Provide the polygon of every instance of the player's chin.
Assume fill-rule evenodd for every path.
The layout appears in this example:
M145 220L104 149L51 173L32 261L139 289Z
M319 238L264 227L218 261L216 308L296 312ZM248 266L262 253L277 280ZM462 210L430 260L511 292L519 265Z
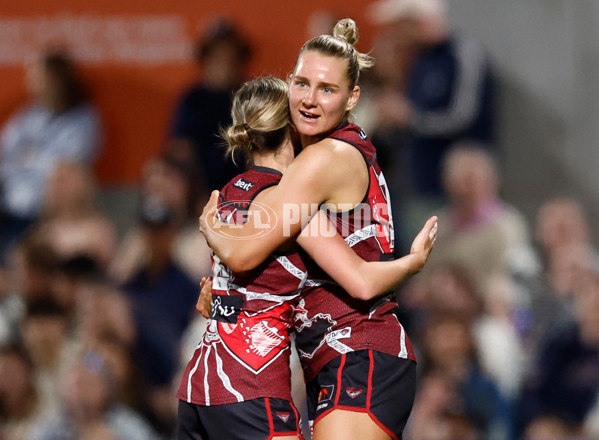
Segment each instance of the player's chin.
M300 134L308 136L317 136L323 132L322 125L319 121L299 121L296 125L297 130Z

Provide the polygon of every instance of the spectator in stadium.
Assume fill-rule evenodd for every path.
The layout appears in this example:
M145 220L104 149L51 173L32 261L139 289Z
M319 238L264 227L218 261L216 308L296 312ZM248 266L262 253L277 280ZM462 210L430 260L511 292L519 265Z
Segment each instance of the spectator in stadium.
M112 221L95 207L95 186L94 177L89 168L80 163L62 162L57 165L49 177L43 209L39 219L34 226L37 233L44 237L64 260L80 255L86 255L93 260L102 268L106 268L114 256L117 244L117 234L116 227Z
M64 50L48 49L40 54L39 58L28 66L28 88L32 100L8 119L0 134L0 181L2 189L0 196L0 251L3 257L7 250L38 217L42 209L48 180L58 162L78 162L88 166L93 164L101 148L102 130L98 110L91 102L87 91L71 57Z
M500 186L499 171L495 160L484 148L480 148L477 144L465 143L453 147L444 158L442 172L444 189L448 196L448 205L439 214L439 218L445 226L439 233L439 239L435 253L431 255L430 268L439 264L454 263L464 267L474 282L475 290L485 298L489 290L489 282L495 275L506 276L521 272L527 273L538 269L538 265L529 235L528 226L522 213L500 198Z
M158 437L146 420L130 408L118 401L118 382L115 378L114 365L105 353L92 347L82 347L65 366L61 376L60 399L62 404L59 410L40 421L35 428L31 440L109 439L154 440Z
M239 87L245 78L245 69L251 55L251 49L246 38L229 18L217 18L205 31L197 43L194 55L202 70L201 80L184 91L177 105L170 130L168 149L181 161L194 164L196 168L196 175L199 181L193 183L202 189L201 199L209 195L210 190L219 189L241 171L230 158L225 157L222 141L218 136L219 129L231 123L230 114L233 91Z
M187 164L181 162L170 154L166 153L149 160L145 165L141 182L139 188L139 197L142 204L149 200L158 200L168 208L175 233L172 244L173 258L182 269L192 278L197 281L211 272L209 249L202 235L197 233L197 217L194 212L195 194L191 167ZM144 233L144 229L139 222L127 231L117 251L110 268L110 275L119 282L123 282L128 279L143 266L149 254L148 235Z
M377 109L379 124L389 130L394 127L402 129L408 136L395 136L399 166L404 173L408 173L408 188L391 189L405 226L398 230L400 236L411 237L423 219L444 200L441 173L442 158L451 146L457 142L474 141L495 149L495 81L492 68L485 50L480 43L469 36L451 29L447 17L448 2L444 0L380 0L373 3L370 9L371 20L381 27L382 32L393 37L404 53L408 53L407 75L404 93L386 93L378 100Z
M0 438L14 440L28 440L28 433L42 413L43 409L38 394L35 381L35 367L26 349L21 344L0 345Z

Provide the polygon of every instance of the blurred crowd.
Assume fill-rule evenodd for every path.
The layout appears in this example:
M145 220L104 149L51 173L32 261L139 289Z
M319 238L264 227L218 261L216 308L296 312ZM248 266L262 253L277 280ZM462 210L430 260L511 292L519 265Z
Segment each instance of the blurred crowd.
M98 209L94 162L102 151L102 119L66 50L51 47L26 66L31 100L6 120L0 134L0 440L137 439L171 439L178 407L175 394L181 374L206 324L195 309L201 277L211 274L210 252L196 225L209 191L221 187L241 169L223 156L217 130L230 122L231 94L246 78L252 47L232 21L219 18L200 37L194 54L201 73L176 104L163 152L147 161L137 188L135 225L122 235L110 213ZM393 199L397 254L402 256L428 214L439 215L439 236L426 269L397 292L401 308L396 312L413 340L419 360L418 395L403 438L407 440L483 440L599 438L599 258L585 208L573 195L558 194L543 203L533 223L502 197L502 153L496 137L496 80L492 61L479 43L449 27L443 0L390 0L377 3L368 16L378 26L372 52L378 63L361 81L362 96L354 117L376 144ZM327 11L317 11L306 27L307 34L328 32L338 17Z

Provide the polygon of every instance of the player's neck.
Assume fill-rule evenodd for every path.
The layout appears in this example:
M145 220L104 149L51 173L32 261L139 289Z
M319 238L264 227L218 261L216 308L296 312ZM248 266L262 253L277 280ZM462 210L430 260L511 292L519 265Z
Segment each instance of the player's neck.
M277 150L276 152L261 153L257 152L253 154L253 162L255 166L259 166L271 168L280 171L282 174L294 158L293 147L290 141L287 139Z

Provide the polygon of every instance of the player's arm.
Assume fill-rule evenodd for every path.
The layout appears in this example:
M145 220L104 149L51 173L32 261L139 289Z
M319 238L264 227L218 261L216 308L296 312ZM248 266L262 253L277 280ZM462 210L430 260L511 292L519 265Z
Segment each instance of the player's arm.
M234 271L246 271L255 268L283 243L290 239L294 239L316 213L322 203L336 198L338 188L343 186L344 180L353 175L351 168L355 162L355 156L348 160L343 160L344 155L360 154L353 148L341 151L329 142L322 141L303 150L288 168L278 185L260 194L250 206L247 222L242 225L231 225L220 222L215 216L218 199L218 192L213 193L200 218L200 229L214 253ZM275 221L269 222L269 227L265 231L264 214L265 208Z
M396 260L383 262L366 262L355 253L337 232L325 213L321 210L313 218L296 240L316 262L322 268L346 291L353 297L362 300L368 300L393 290L408 279L422 270L435 243L437 234L437 217L431 217L417 236L412 244L410 254ZM212 278L203 277L201 281L201 292L197 302L196 309L201 312L204 317L209 318L211 313L212 285Z
M425 224L412 243L410 254L396 260L381 262L366 262L355 253L337 232L323 211L319 211L298 237L297 242L315 261L322 268L345 290L353 297L358 299L367 300L394 290L411 277L422 270L431 252L437 236L437 217L433 216Z

